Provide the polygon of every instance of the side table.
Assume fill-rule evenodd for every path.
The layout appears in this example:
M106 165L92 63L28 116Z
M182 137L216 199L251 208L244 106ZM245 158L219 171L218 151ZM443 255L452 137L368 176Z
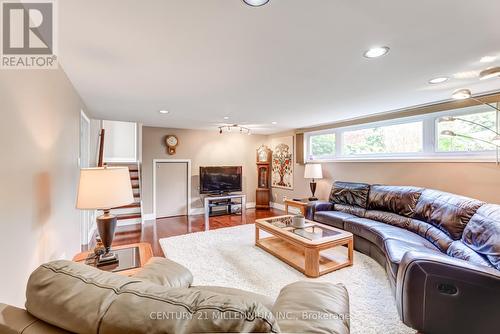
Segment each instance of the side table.
M294 207L299 209L301 213L304 217L307 217L307 211L308 207L309 207L317 201L310 201L307 199L299 199L301 200L295 199L286 199L284 200L285 212L287 214L289 214L289 207Z
M137 243L125 245L115 246L110 249L118 255L119 263L110 265L97 267L102 270L113 272L126 276L131 276L138 272L149 260L153 255L152 249L150 243ZM74 256L73 261L96 267L94 254L93 251L87 251L85 252L81 252Z

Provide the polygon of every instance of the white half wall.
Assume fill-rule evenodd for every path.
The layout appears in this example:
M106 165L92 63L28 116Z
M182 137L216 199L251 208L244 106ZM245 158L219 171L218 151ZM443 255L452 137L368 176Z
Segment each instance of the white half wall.
M80 249L80 213L75 207L75 202L79 172L78 164L79 150L79 132L80 110L86 108L62 69L55 70L0 70L0 155L2 160L0 164L0 260L3 269L0 278L0 302L24 307L26 282L30 274L36 267L45 262L58 259L71 259Z

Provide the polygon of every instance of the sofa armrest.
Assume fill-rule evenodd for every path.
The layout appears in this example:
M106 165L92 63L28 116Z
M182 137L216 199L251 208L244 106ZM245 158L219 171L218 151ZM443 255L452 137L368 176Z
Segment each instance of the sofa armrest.
M13 306L2 304L0 302L0 333L7 334L61 334L70 333L48 324L31 315L25 310Z
M405 254L399 266L397 278L396 297L399 314L404 323L424 333L482 333L493 332L498 329L498 319L500 315L498 304L500 297L500 272L495 269L476 265L469 262L453 258L444 254L414 251L410 251Z
M308 204L306 210L306 219L312 220L314 219L314 215L316 212L323 211L330 211L334 209L334 204L328 201L315 201Z
M349 300L346 288L341 284L336 284L321 282L300 281L285 286L281 291L272 309L274 315L282 332L289 333L323 333L348 334L350 330L349 309Z
M167 287L178 288L185 288L190 287L193 281L193 275L187 268L175 262L165 258L157 257L152 257L137 274L132 277Z

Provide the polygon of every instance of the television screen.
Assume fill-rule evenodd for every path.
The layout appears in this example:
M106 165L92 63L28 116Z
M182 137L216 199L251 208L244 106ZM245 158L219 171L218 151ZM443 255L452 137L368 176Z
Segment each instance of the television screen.
M217 167L200 167L200 194L218 194L242 191L242 166L223 166Z

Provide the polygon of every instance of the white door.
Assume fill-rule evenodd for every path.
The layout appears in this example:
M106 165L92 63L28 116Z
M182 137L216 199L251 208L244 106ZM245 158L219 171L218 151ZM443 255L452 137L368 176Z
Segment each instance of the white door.
M188 215L188 176L188 162L157 162L155 167L156 171L155 189L156 197L156 217L160 218L184 215Z

